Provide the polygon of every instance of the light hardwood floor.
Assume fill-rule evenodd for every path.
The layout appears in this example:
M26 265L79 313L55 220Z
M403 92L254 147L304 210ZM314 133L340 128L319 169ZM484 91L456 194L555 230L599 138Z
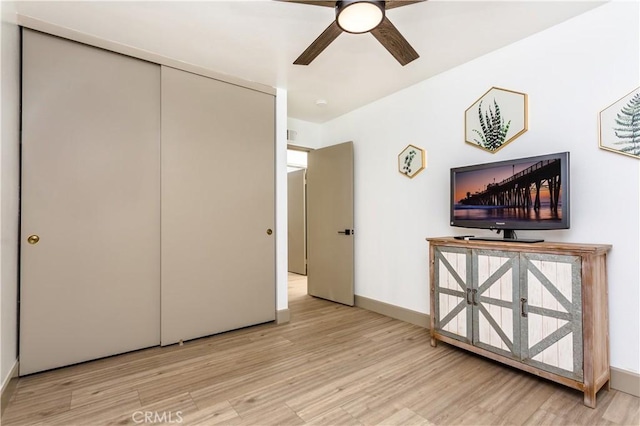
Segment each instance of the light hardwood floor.
M444 344L432 349L426 329L357 308L351 308L307 296L305 277L289 275L291 322L285 325L266 324L163 348L153 348L21 378L2 419L2 425L116 425L135 424L154 423L194 425L377 425L470 425L529 424L639 425L640 421L640 399L617 391L600 391L596 410L583 407L581 393L498 364Z

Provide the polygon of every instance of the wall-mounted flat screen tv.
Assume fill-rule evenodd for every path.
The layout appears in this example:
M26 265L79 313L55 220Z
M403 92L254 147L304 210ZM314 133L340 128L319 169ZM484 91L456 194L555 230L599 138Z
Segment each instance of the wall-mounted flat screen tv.
M537 230L568 229L570 225L569 204L569 152L560 153L452 168L451 173L451 192L450 225L459 227L503 230L504 239L515 239L515 230Z

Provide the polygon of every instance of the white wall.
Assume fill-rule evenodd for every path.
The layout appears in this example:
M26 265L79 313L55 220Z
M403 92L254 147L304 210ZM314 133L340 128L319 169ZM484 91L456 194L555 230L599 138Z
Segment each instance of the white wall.
M466 230L449 227L449 167L564 151L571 151L571 230L519 233L519 237L538 236L554 241L614 244L608 262L609 273L611 362L614 367L640 372L639 259L640 253L638 160L598 149L598 112L639 85L640 72L639 7L638 2L617 2L604 5L564 23L444 73L322 125L322 142L324 146L352 139L355 145L356 294L424 313L429 311L427 244L425 237L470 233ZM464 143L464 111L493 85L527 93L529 97L529 131L497 153L492 154ZM411 181L397 171L397 156L408 143L426 148L428 168ZM475 235L490 235L490 231L472 230ZM423 52L423 60L428 60L428 52Z
M288 264L287 245L288 241L287 237L288 233L287 208L287 157L287 90L278 88L276 91L276 140L275 171L276 199L275 203L276 211L275 222L276 260L276 310L284 310L288 308Z
M1 98L0 115L1 119L0 166L0 302L0 383L4 386L17 360L17 296L18 286L17 282L18 252L19 164L19 111L20 45L19 30L15 22L15 4L2 2L0 6L2 19L1 30L0 90Z
M292 118L288 118L287 123L287 129L295 132L295 140L288 141L289 144L314 149L321 147L322 142L321 137L321 125L316 123L312 123L297 119Z

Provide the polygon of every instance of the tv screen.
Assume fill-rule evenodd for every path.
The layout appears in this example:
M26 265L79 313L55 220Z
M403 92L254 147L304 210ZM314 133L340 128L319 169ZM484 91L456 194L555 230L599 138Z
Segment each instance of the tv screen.
M505 231L504 239L512 239L514 230L534 230L565 229L569 228L569 152L560 153L482 164L451 168L451 207L450 214L452 226L501 230Z

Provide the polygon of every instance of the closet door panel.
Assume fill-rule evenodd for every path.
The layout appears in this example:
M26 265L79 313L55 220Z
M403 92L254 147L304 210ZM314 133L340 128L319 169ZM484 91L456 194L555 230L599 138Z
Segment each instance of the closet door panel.
M162 67L162 227L161 341L163 345L275 320L275 237L267 231L274 228L274 139L275 129L274 96L166 67Z
M160 69L157 65L25 29L23 33L23 102L20 350L20 374L26 374L159 344L160 214ZM28 237L38 235L40 241L31 245Z

